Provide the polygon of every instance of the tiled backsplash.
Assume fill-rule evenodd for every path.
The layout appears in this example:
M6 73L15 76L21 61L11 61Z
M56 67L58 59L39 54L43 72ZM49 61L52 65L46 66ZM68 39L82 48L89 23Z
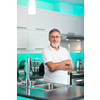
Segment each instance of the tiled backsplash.
M27 60L27 57L31 57L33 61L34 58L38 58L40 63L39 62L39 66L43 61L42 57L42 53L31 53L27 54L17 54L17 70L21 60ZM82 59L82 67L84 67L84 52L78 53L72 52L71 51L70 56L72 59L74 67L76 67L77 59Z

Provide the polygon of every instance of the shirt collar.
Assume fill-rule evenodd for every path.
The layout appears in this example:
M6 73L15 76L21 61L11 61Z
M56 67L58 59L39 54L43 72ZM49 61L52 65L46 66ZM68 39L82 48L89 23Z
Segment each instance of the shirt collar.
M52 51L56 51L50 44L49 47ZM59 44L59 50L57 51L59 51L61 47L60 46Z

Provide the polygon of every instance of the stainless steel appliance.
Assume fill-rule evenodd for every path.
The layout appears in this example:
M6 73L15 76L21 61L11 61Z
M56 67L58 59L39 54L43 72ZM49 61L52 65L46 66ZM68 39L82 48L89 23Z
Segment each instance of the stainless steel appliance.
M70 85L83 86L84 86L84 71L79 71L81 72L71 73L70 74Z
M75 35L75 33L71 33L69 32L66 34L62 34L61 36L62 40L72 41L83 40L84 40L84 36L80 35Z
M73 78L72 81L72 85L80 86L84 86L84 77L79 77L81 78Z

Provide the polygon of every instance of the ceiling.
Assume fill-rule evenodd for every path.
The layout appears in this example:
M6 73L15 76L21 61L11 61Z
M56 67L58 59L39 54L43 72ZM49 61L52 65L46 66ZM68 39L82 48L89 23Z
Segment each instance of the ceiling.
M37 1L42 1L52 3L63 3L75 5L84 5L84 0L39 0Z

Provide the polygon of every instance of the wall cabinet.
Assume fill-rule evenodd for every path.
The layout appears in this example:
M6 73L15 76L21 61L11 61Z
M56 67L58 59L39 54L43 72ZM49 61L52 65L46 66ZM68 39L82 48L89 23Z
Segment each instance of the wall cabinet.
M27 10L28 12L27 7L28 6L25 6L17 5L17 27L26 28L28 27L28 17Z
M84 18L80 18L79 20L78 18L78 33L79 35L83 35L84 37Z
M72 17L63 16L62 19L62 33L64 34L73 33L77 34L78 30L78 20L76 18ZM71 16L71 15L70 14L70 16Z
M31 31L24 29L17 29L17 48L19 49L34 50L40 50L41 51L42 50L49 45L48 35L47 32L43 32Z
M48 22L49 31L52 29L56 28L57 29L61 30L62 20L62 16L60 14L56 14L52 13L50 14L49 12L49 24Z
M22 48L27 49L28 45L28 32L25 30L17 30L17 48Z
M84 19L83 17L71 15L58 12L44 10L42 9L37 9L36 14L37 15L28 15L27 10L28 12L28 7L26 6L17 5L17 27L21 29L17 31L17 48L25 48L27 50L41 50L49 45L48 35L50 30L54 28L58 28L56 29L60 30L61 34L75 33L77 35L83 35L84 37Z
M32 30L43 31L47 31L48 29L48 13L47 12L43 12L42 10L37 9L36 15L31 16L33 15L29 15L29 29Z
M47 41L48 43L47 38L47 33L43 32L31 31L30 30L29 37L29 48L28 46L27 50L43 50L47 45Z

